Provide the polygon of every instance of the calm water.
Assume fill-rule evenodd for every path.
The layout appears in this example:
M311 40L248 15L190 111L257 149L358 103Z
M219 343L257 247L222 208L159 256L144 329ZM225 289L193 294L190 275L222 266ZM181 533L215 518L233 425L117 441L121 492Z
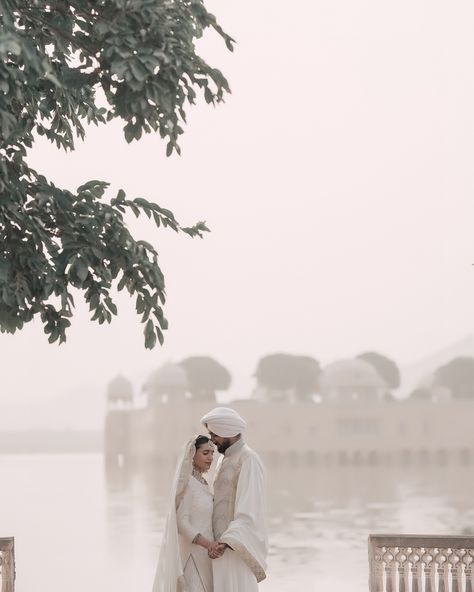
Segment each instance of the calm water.
M145 475L118 473L105 477L101 456L0 456L0 536L16 536L17 592L131 592L150 591L165 512L169 469L161 467ZM370 532L457 534L474 532L473 471L470 466L430 469L411 468L403 470L301 468L272 470L269 474L270 490L271 551L269 561L269 579L261 585L262 592L299 592L306 590L367 592L367 537Z

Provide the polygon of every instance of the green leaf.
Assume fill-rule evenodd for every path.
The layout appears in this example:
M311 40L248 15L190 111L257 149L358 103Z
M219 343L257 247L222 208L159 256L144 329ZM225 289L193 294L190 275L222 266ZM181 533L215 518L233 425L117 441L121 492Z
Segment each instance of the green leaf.
M126 196L125 192L121 189L120 189L117 194L116 199L115 198L116 203L123 203L125 200Z
M161 346L164 344L164 336L162 332L158 326L155 326L156 332L157 337Z
M137 241L137 244L144 246L147 250L153 253L157 253L156 252L154 248L151 244L146 241L142 240Z
M104 300L104 302L105 304L113 315L117 315L118 311L117 307L116 306L113 302L110 297L106 297Z
M96 180L92 180L78 187L77 191L78 193L82 193L88 191L94 192L99 190L103 190L107 188L109 185L109 183L101 181Z
M134 124L128 123L124 128L124 135L127 142L127 143L131 143L135 137L135 129L133 125Z
M134 76L137 80L141 82L145 80L145 79L149 74L149 73L138 60L132 60L130 63L130 68Z
M71 267L70 274L74 276L82 283L86 280L89 272L88 266L84 260L80 257L76 257Z
M6 261L0 261L0 282L7 282L9 278L10 266L10 264Z
M136 311L138 314L142 314L144 312L145 308L143 297L140 294L138 297L137 295L136 306Z
M153 323L150 319L146 324L144 332L145 338L145 347L152 350L156 343L157 334L156 336Z

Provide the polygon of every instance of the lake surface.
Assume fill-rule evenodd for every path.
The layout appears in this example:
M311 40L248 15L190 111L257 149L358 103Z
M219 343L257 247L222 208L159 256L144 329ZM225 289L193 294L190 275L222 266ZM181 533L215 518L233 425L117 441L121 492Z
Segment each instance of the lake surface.
M17 592L150 592L166 509L170 467L162 467L139 473L124 471L106 474L101 455L0 455L0 536L15 536L17 572ZM281 468L269 470L270 508L270 550L268 579L260 585L261 592L299 592L303 590L341 592L364 592L368 591L367 538L369 533L469 534L474 532L473 467L427 468L418 467L383 469L372 467L352 468Z

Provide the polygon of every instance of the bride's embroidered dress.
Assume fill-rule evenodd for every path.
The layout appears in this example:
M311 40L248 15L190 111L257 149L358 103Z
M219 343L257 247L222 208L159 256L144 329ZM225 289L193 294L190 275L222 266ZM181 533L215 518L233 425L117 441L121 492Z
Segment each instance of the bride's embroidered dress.
M153 592L213 592L213 581L211 560L205 548L192 542L200 535L213 541L212 520L213 498L208 485L199 471L193 469L193 457L195 453L195 438L192 438L186 445L180 459L172 486L170 510L167 517L153 588Z
M209 540L213 540L212 523L213 497L206 482L197 471L193 471L193 477L190 479L182 501L177 511L177 522L178 532L181 538L181 553L184 569L184 577L186 585L185 592L213 592L212 579L212 566L206 549L191 542L200 534Z

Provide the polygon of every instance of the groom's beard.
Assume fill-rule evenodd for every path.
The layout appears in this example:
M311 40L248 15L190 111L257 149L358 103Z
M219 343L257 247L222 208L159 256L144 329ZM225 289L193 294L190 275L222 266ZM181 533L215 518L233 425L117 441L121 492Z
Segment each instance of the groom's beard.
M226 450L230 447L231 443L230 442L230 438L225 438L222 443L217 445L217 449L219 453L224 454Z

